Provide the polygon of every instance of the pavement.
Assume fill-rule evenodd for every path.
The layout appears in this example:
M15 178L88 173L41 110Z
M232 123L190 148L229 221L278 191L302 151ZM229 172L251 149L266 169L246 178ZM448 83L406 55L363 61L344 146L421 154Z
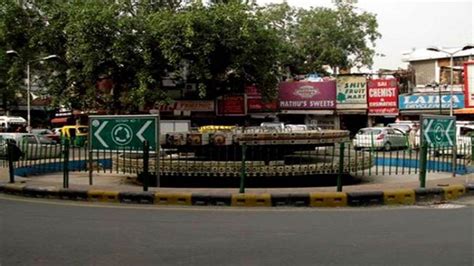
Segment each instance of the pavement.
M252 201L254 205L258 205L259 200L264 206L286 205L288 203L304 206L319 206L317 201L324 202L329 195L337 200L342 196L349 197L349 203L334 204L338 206L351 205L351 193L361 197L354 201L361 203L375 203L384 204L388 192L397 192L390 197L400 198L397 202L401 204L412 204L419 199L417 192L419 187L418 174L408 173L395 175L379 175L354 177L349 184L343 185L343 194L337 194L335 185L326 185L307 187L260 188L256 187L246 188L245 195L268 195L260 199L238 199L246 206L248 200ZM68 191L78 191L82 193L79 199L91 199L91 197L107 198L112 194L112 201L124 202L118 193L139 193L143 191L143 187L135 182L136 175L119 174L107 172L93 172L93 185L89 186L89 176L87 172L70 172ZM190 194L184 205L234 205L234 197L239 197L239 187L215 188L177 187L149 187L149 192L168 195L175 194ZM427 173L426 188L435 194L435 200L450 200L471 192L474 182L474 174L452 177L450 173L433 173ZM25 187L54 191L54 197L57 197L57 192L63 189L63 177L62 173L47 174L24 177L15 176L15 184L20 185L20 191ZM0 185L9 185L8 169L0 168ZM156 198L134 198L129 200L147 203L154 203ZM322 193L322 199L312 199L309 194ZM208 202L210 197L217 197L221 199L223 194L224 200L216 202ZM276 195L287 195L285 199L275 202ZM106 193L108 195L90 195L90 191ZM423 190L420 195L424 199L427 193ZM42 193L33 193L35 197L42 196ZM66 196L67 199L76 199L75 196ZM316 176L313 178L328 178L323 176ZM410 197L405 200L400 197ZM294 195L298 199L291 199ZM13 188L14 192L19 188Z

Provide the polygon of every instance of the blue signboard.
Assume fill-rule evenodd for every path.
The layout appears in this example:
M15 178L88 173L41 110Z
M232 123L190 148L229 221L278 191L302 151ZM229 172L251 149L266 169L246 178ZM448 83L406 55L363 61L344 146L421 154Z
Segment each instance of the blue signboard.
M449 109L451 105L451 95L441 95L441 100L439 95L399 95L399 110L408 109L438 109L441 101L441 108L445 109ZM464 95L460 94L453 94L453 109L464 108Z

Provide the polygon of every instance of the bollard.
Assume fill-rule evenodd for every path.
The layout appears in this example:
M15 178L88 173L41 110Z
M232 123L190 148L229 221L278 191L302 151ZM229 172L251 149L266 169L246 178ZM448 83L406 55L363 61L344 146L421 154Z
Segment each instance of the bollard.
M63 158L63 188L68 188L69 186L69 153L70 143L68 139L65 139L64 143Z
M246 147L247 149L246 144L242 144L242 158L241 169L241 173L240 186L239 193L245 193L245 184L246 166Z
M424 140L422 144L421 143L420 160L420 169L419 174L420 188L425 188L426 184L426 176L427 156L427 144Z
M149 175L149 144L147 140L146 139L143 143L143 191L148 191Z
M14 172L13 155L13 146L14 144L9 141L7 143L7 156L9 168L9 176L10 178L9 183L13 183L15 182L14 177Z
M337 179L337 192L342 192L342 177L344 165L344 150L345 146L344 142L342 142L340 143L339 160L339 167Z

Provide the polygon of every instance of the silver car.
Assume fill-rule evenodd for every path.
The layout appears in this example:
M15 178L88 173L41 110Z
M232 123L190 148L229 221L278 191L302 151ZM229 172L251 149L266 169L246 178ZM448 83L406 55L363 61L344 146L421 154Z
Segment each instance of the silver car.
M55 158L61 156L61 149L60 145L57 145L55 141L40 135L27 133L0 133L0 139L3 143L8 140L12 140L13 142L24 154L25 159L29 160L49 158Z
M355 149L382 149L388 151L394 148L404 148L408 147L408 138L406 134L402 131L398 129L394 128L384 127L371 127L369 128L364 128L360 129L353 140L353 144Z

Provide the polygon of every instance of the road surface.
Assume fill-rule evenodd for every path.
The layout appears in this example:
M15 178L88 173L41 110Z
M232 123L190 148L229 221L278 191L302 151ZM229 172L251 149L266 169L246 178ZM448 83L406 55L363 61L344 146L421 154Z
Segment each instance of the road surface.
M465 200L463 205L444 205L440 208L424 207L393 207L326 209L292 208L257 209L215 208L170 208L136 205L110 205L22 198L0 195L1 232L0 265L458 265L473 265L473 221L474 215L473 198Z

